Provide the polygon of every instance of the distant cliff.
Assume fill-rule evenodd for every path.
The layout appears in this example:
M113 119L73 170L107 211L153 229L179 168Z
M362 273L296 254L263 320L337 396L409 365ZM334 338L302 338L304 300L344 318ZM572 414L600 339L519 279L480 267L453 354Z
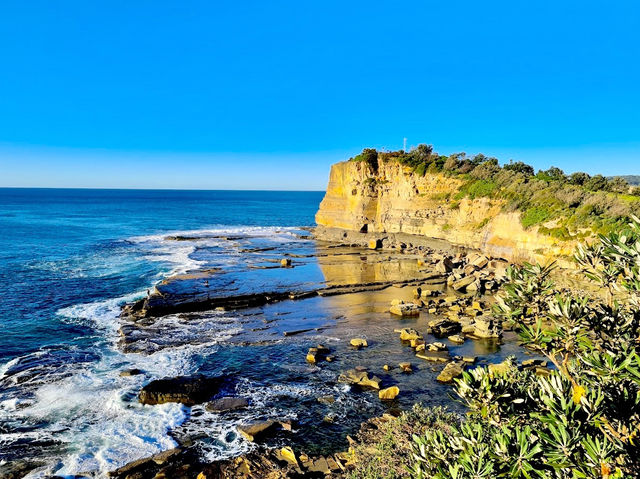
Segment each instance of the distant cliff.
M540 227L553 226L553 222L525 228L521 220L521 211L505 211L505 199L482 197L456 199L467 183L465 178L440 172L417 174L412 168L395 161L379 159L377 164L364 161L345 161L332 166L325 196L316 215L317 229L316 234L321 239L337 239L335 229L361 233L362 239L380 237L390 234L401 233L445 240L456 245L478 249L496 257L500 257L514 261L535 260L543 262L550 259L568 258L575 249L576 239L561 239L539 232Z

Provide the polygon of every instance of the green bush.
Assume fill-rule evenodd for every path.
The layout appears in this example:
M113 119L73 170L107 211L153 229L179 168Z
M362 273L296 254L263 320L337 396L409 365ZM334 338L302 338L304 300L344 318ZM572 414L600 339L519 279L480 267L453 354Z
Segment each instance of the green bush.
M445 430L429 430L414 437L412 477L444 479L483 478L592 478L607 479L640 477L640 219L634 218L627 231L601 236L598 242L578 247L575 257L581 274L609 292L605 300L576 296L569 292L556 290L551 278L553 264L545 267L529 265L508 269L508 283L496 299L495 315L512 323L525 346L546 357L555 367L542 376L521 368L511 358L495 369L480 367L466 373L457 381L455 392L469 410L466 421Z
M523 227L527 228L544 222L551 218L551 213L546 207L542 206L535 206L527 209L524 213L521 218L521 222Z

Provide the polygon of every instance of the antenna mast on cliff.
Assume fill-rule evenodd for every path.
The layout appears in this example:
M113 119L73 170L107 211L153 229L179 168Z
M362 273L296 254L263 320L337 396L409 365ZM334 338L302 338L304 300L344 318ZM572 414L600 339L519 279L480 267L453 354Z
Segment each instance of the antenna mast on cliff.
M403 151L406 152L407 150L406 151L407 145L407 140L406 136L403 140Z

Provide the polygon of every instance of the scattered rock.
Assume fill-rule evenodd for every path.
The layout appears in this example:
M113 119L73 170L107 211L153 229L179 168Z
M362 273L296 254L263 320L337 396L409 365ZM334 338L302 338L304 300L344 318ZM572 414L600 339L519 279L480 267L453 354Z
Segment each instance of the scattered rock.
M449 348L443 343L439 342L433 342L435 343L430 343L425 345L426 349L429 351L445 351Z
M350 341L351 346L355 347L355 348L359 349L363 347L368 347L368 344L366 339L359 338L355 338Z
M387 364L386 364L384 365L383 366L383 370L386 371L390 371L392 368L393 367Z
M249 441L253 442L257 439L263 436L275 427L277 423L274 421L268 420L270 421L265 421L255 422L247 424L237 426L238 432Z
M198 376L185 376L173 378L155 380L144 386L140 392L138 398L140 403L151 405L174 402L190 405L201 403L207 401L217 392L223 381L221 377L207 377L200 375Z
M210 412L223 412L236 410L246 408L249 404L248 400L244 398L230 397L225 397L210 401L205 405L205 409Z
M321 396L317 398L317 401L323 404L332 404L335 402L335 398L333 396L329 395L324 395L326 396Z
M421 351L416 354L417 358L432 362L448 362L450 358L448 352L444 351L440 352L433 352Z
M394 332L399 333L400 333L400 339L403 341L409 341L417 339L423 339L422 335L418 332L416 330L407 328L405 328L398 330L394 330Z
M450 383L456 378L462 375L464 368L464 364L459 362L449 362L445 367L438 376L437 379L439 382L446 383Z
M280 263L282 267L291 267L292 264L292 260L289 258L283 258Z
M459 291L464 290L476 280L475 276L467 276L453 282L451 286L454 290Z
M399 393L399 389L397 386L393 386L388 388L380 390L378 393L379 397L379 399L384 400L393 400Z
M278 452L278 457L292 465L297 466L299 465L295 454L291 447L282 447Z
M420 310L419 306L414 303L408 303L401 302L394 304L390 307L389 312L392 314L403 317L414 317L420 315Z
M410 362L401 362L403 363L399 363L399 366L403 372L407 373L411 373L412 371L412 367Z
M338 381L356 385L363 387L370 387L376 389L380 389L380 385L381 379L375 376L370 376L368 372L364 371L358 371L354 369L351 369L339 375Z
M457 333L461 330L461 325L459 322L446 318L441 318L428 323L434 335L440 337L447 337Z
M462 336L457 334L455 335L449 336L447 339L452 342L456 344L462 344L465 342L465 338Z
M127 369L120 372L119 374L121 377L125 377L139 375L144 374L144 371L141 370L136 368L131 368L133 369Z

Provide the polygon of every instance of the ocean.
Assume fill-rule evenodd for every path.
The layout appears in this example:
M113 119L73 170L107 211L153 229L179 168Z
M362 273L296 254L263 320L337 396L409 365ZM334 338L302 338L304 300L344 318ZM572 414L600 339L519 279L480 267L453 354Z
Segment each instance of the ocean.
M129 405L125 394L131 389L116 373L125 366L142 367L160 376L190 372L195 368L193 351L186 346L149 356L122 354L116 346L120 304L143 296L154 283L168 275L196 267L193 244L162 242L163 235L224 231L274 234L275 228L311 226L322 192L29 189L0 189L0 462L49 456L55 458L59 475L109 469L129 460L176 445L166 432L186 419L184 408L173 404L148 409Z

